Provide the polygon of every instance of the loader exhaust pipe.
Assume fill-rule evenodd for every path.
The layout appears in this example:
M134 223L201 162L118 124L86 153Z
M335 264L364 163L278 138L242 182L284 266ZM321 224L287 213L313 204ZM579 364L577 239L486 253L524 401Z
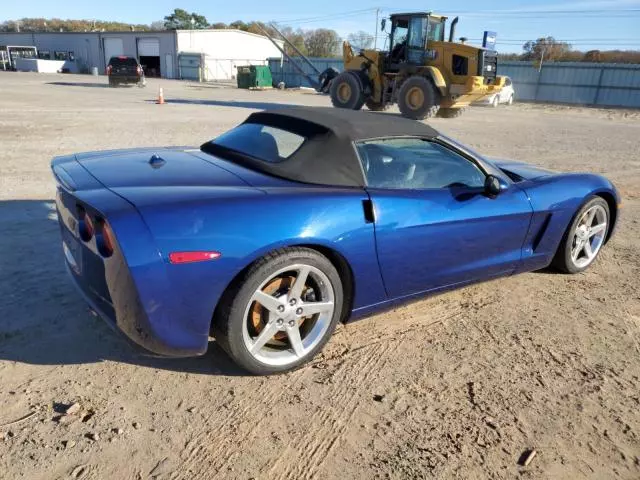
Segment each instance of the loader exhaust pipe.
M450 30L449 41L450 43L454 42L455 39L456 27L460 17L456 16L452 21L450 26Z

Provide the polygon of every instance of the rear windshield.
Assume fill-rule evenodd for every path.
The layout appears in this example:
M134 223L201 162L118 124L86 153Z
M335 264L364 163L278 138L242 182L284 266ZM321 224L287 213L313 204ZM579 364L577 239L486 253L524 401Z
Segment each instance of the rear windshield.
M303 136L277 127L254 123L244 123L214 139L210 143L271 163L277 163L286 160L298 150L307 139Z
M137 63L138 64L136 59L132 57L112 57L109 62L109 65L114 66L137 66Z

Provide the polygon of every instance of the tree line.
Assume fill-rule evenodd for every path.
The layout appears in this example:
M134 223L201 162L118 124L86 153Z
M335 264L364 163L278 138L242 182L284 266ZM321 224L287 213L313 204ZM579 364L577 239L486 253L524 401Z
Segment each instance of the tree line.
M602 63L621 63L636 64L640 63L640 50L590 50L585 52L573 49L572 45L566 42L559 41L550 36L527 42L523 45L523 52L519 54L515 53L509 54L500 54L499 58L503 60L508 60L531 61L539 65L542 62L579 62Z
M218 22L210 23L205 16L181 9L175 9L172 13L149 25L93 20L72 20L36 18L25 18L14 21L5 21L0 24L0 32L35 32L50 31L59 32L122 31L130 30L137 31L191 29L234 29L262 35L266 32L271 36L279 38L276 31L271 25L256 21L245 22L240 20L229 23ZM502 60L518 60L538 62L559 61L573 61L617 63L640 63L640 50L592 50L584 52L573 49L569 43L559 41L552 37L544 37L524 43L522 53L500 54ZM342 40L335 30L326 28L304 29L285 26L278 29L296 48L285 45L285 51L290 55L297 55L296 49L305 55L313 57L340 57ZM371 48L375 42L373 37L369 32L359 31L348 35L347 39L356 50Z

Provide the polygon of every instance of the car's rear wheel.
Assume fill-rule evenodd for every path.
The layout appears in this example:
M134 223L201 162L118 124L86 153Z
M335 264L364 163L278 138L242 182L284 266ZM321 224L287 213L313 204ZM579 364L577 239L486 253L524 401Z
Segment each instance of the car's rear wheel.
M507 103L510 107L511 104L512 106L514 101L514 96L512 93L512 96L511 94Z
M232 291L228 292L214 318L213 331L216 340L235 362L252 373L262 375L289 371L306 363L322 349L332 334L341 315L343 303L343 290L338 271L328 259L314 250L306 248L291 248L278 251L264 257L249 268Z
M497 108L499 105L499 95L495 95L494 99L492 101L492 106L493 108Z
M558 269L567 273L578 273L583 271L594 262L604 243L609 228L610 214L607 202L601 197L593 196L580 209L564 235L561 243L552 264Z

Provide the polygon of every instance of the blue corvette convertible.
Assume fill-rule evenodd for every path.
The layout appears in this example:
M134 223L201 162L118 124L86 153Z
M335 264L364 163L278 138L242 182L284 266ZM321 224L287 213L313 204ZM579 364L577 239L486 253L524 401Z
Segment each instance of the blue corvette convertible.
M189 356L205 354L210 334L239 365L258 375L292 370L310 360L325 345L338 322L360 317L423 295L497 277L553 266L566 273L578 273L591 265L614 230L621 200L609 180L593 174L561 174L520 163L491 161L421 123L389 115L324 108L288 108L251 114L242 124L196 149L174 148L138 149L85 153L54 158L51 165L57 182L57 205L64 253L70 276L93 309L146 351L167 356Z

